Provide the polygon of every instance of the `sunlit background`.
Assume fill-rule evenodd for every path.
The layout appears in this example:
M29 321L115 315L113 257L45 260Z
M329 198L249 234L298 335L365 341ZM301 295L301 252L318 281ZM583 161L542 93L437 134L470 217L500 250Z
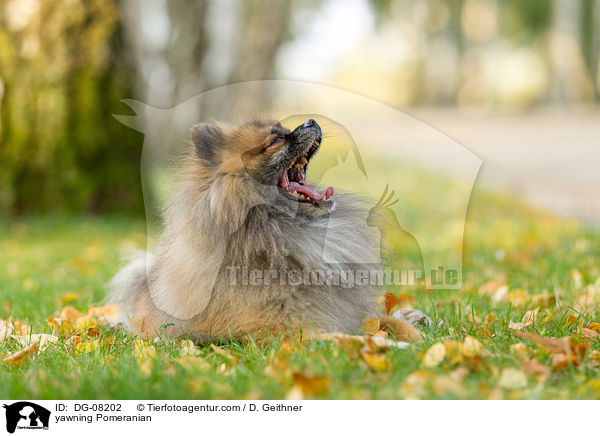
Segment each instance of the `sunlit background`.
M110 114L129 113L120 99L136 99L160 108L169 108L212 88L242 81L272 79L308 81L347 90L405 111L467 146L485 161L479 183L520 195L541 206L587 218L599 216L597 163L598 111L600 80L600 0L296 0L262 1L210 0L190 2L142 0L0 0L0 211L8 215L59 210L93 212L142 210L139 182L139 162L143 136L118 123ZM226 101L212 107L196 107L188 114L191 119L235 113L239 104L245 114L273 97L265 91L233 103Z

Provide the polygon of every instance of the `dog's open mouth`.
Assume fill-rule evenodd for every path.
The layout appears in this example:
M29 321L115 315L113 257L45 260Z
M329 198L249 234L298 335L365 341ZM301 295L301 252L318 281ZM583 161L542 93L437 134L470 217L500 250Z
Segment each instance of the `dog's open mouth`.
M334 193L333 187L329 186L321 193L306 184L306 173L308 165L311 159L321 146L321 138L319 135L306 151L292 159L288 166L284 171L280 180L279 186L286 195L291 197L298 201L317 203L330 202Z

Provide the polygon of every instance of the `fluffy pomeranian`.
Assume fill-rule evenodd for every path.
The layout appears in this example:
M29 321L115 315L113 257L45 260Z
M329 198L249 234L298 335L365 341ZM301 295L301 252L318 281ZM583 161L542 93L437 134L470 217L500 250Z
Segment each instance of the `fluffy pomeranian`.
M291 131L275 120L260 119L235 127L216 124L198 124L191 129L192 147L173 195L163 213L163 231L153 254L144 252L132 258L111 282L110 300L120 306L120 321L147 338L164 333L174 337L185 335L199 342L263 336L271 334L302 332L318 333L323 332L359 333L366 318L380 318L381 325L400 340L422 340L419 332L411 325L395 318L379 316L376 302L383 289L370 283L346 284L335 280L307 281L282 279L288 271L314 272L318 270L346 274L372 265L361 265L355 261L379 248L376 229L364 225L364 218L369 206L362 198L335 192L332 186L321 189L307 184L308 166L321 147L323 135L318 123L311 118ZM258 284L244 279L245 272L261 278ZM327 239L328 263L324 261L324 243Z

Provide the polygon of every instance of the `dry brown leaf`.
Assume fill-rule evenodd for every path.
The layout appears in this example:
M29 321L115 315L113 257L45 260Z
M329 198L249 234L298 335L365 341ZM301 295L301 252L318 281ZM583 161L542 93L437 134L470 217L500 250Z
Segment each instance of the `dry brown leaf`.
M598 333L600 333L600 323L596 322L592 322L587 325L587 328L592 330Z
M589 342L596 342L600 337L600 333L588 328L582 328L581 331L581 335L583 340Z
M416 301L415 297L407 294L396 295L388 291L386 293L384 298L385 310L387 314L391 314L394 309L397 308L401 309L404 308L412 308Z
M552 361L552 369L556 371L564 369L568 367L570 363L574 363L572 359L569 358L566 354L562 353L561 354L557 354L553 356Z
M363 350L362 355L363 358L371 370L378 372L383 372L391 370L391 361L388 355L383 353L379 353L367 350Z
M19 366L35 356L38 350L38 346L37 343L34 343L9 356L3 358L2 360L4 364L10 367Z
M438 342L429 348L426 352L423 357L423 365L427 368L431 368L439 365L443 361L446 356L446 348L443 343Z
M503 368L498 385L499 387L510 390L526 388L527 384L527 380L524 372L518 369L512 368Z
M328 394L330 386L330 379L325 376L321 376L311 377L298 372L293 374L294 386L295 388L299 389L302 394L311 397L323 396Z
M566 353L570 351L569 337L556 338L548 337L542 337L536 334L528 332L524 332L516 331L515 335L521 338L526 339L537 345L547 349L548 350L555 353Z
M537 360L533 359L531 360L527 360L522 363L521 369L525 374L529 374L534 376L538 382L545 380L549 376L551 372L551 368L538 362Z

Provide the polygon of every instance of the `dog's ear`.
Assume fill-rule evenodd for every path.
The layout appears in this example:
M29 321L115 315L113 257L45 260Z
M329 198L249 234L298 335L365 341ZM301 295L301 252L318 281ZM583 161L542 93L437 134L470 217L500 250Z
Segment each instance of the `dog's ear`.
M205 123L201 123L192 127L191 134L192 141L195 147L197 155L204 163L210 166L216 166L219 162L219 151L225 141L223 133L219 127L213 124Z

